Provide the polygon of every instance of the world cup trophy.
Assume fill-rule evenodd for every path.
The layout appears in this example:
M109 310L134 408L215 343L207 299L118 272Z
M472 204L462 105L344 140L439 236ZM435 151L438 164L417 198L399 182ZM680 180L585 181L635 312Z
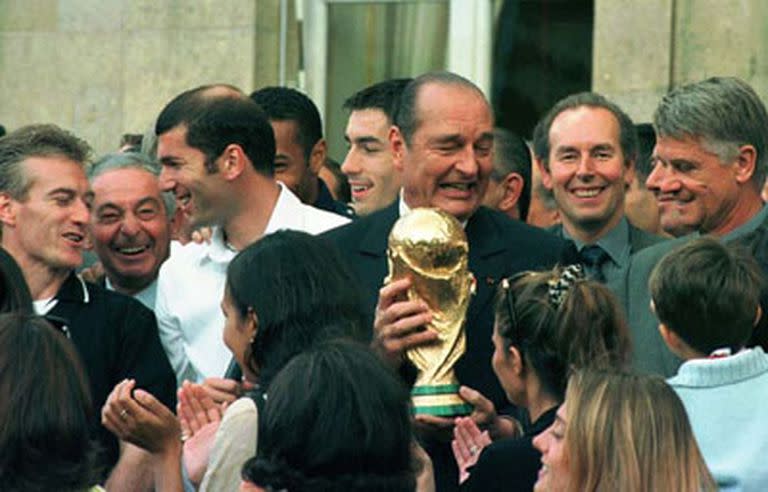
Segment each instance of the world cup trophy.
M386 283L405 277L411 278L411 286L407 292L407 300L420 300L426 303L433 315L428 327L439 335L436 343L415 347L407 351L407 357L419 371L412 392L415 413L442 416L467 415L473 408L458 395L459 383L454 372L454 365L466 350L464 324L468 306L475 289L475 280L468 268L468 242L461 224L451 215L437 209L427 208L417 208L399 219L392 228L388 241L388 261L389 273Z

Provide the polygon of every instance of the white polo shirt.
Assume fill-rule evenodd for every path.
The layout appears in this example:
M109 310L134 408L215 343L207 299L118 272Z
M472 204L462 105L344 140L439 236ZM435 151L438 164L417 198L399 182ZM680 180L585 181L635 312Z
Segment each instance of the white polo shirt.
M224 292L227 266L237 252L226 245L221 228L214 228L210 244L190 243L174 250L173 254L162 266L159 274L155 309L161 341L174 371L179 385L185 380L201 382L205 377L220 377L224 375L232 355L224 344L222 334L225 321L220 305ZM264 236L282 229L298 230L312 234L317 234L350 222L347 218L303 204L287 187L281 183L278 200L265 230Z

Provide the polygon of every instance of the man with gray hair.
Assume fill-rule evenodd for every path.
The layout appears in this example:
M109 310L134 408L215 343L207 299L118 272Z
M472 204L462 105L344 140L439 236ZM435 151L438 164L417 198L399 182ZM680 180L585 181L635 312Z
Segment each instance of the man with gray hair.
M760 192L765 178L768 159L768 114L763 103L753 89L743 81L732 77L716 77L677 88L663 98L654 115L654 124L657 140L652 157L654 165L645 185L654 193L659 206L661 226L668 233L684 237L648 248L633 258L628 279L631 295L626 306L634 338L635 367L642 371L672 376L681 362L666 348L657 330L658 320L649 308L648 278L653 267L665 254L693 237L708 233L727 241L744 241L756 231L768 227L768 210L761 201ZM762 323L756 327L751 344L765 341L765 328Z
M105 287L134 297L150 309L154 309L158 273L161 265L169 256L171 232L170 221L175 208L175 199L171 194L160 192L159 181L160 165L142 153L111 153L102 157L89 168L88 177L90 184L91 215L89 223L89 230L95 251L105 271Z
M501 211L511 218L525 222L527 217L531 198L531 168L532 164L530 150L522 138L506 129L500 128L494 128L494 138L493 169L491 173L487 190L482 205Z

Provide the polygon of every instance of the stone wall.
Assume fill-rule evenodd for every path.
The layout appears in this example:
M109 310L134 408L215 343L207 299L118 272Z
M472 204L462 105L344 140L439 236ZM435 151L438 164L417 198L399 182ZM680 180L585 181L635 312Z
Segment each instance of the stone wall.
M69 129L90 142L98 154L116 149L122 133L144 133L166 101L181 91L205 83L226 82L250 91L257 85L277 83L278 48L277 37L279 0L0 0L0 122L10 129L35 122L52 122Z
M34 122L54 122L89 140L99 154L117 148L121 133L144 133L166 101L183 90L205 83L228 82L249 92L255 88L279 83L279 0L0 0L0 122L10 129ZM649 121L659 99L670 87L714 75L736 75L749 81L764 98L768 97L768 58L759 55L768 49L768 2L760 0L595 0L592 88L609 96L624 106L636 121ZM288 22L287 85L296 86L297 48L296 22ZM337 37L348 38L354 27L335 26L331 33L331 52ZM343 120L340 116L328 133L339 147ZM289 4L289 18L293 18L293 0ZM313 56L308 45L306 56Z
M753 86L764 100L768 102L768 59L761 55L768 47L768 2L755 0L595 0L593 89L610 97L623 106L636 121L649 121L660 98L672 87L718 75L730 75L742 78Z

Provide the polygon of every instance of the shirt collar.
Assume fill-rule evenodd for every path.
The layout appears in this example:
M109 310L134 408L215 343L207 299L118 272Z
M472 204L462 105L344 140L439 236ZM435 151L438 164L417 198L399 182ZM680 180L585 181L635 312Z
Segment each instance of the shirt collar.
M280 190L277 201L271 215L264 232L264 235L271 234L281 229L288 229L303 230L303 215L300 209L306 206L300 200L284 183L277 181Z
M598 241L592 244L600 246L609 256L612 261L620 267L625 266L629 260L631 248L629 234L629 223L624 215L617 224L617 225L604 234ZM564 238L573 241L579 251L590 245L570 236L563 226L562 233Z
M316 208L327 210L331 210L333 208L335 200L329 190L325 183L322 179L318 178L318 193L317 197L315 201L312 205Z
M279 194L262 237L274 233L281 229L303 229L302 215L299 210L304 206L298 198L282 182L277 181L279 188ZM225 240L223 229L219 226L213 226L210 244L205 245L206 251L202 258L218 263L229 263L238 251ZM255 237L253 241L260 239Z
M146 287L130 296L138 300L147 307L152 310L154 309L157 287L157 277ZM105 283L104 287L108 290L115 291L114 287L109 278L105 276Z
M66 301L72 301L86 304L90 302L90 294L83 279L73 271L72 271L60 288L55 297L57 300Z
M739 227L722 236L722 240L726 242L755 231L768 217L768 206L764 205L761 210L746 222Z
M206 253L204 257L213 262L218 263L228 263L233 258L237 251L225 240L223 229L218 226L213 227L210 243L206 245Z

